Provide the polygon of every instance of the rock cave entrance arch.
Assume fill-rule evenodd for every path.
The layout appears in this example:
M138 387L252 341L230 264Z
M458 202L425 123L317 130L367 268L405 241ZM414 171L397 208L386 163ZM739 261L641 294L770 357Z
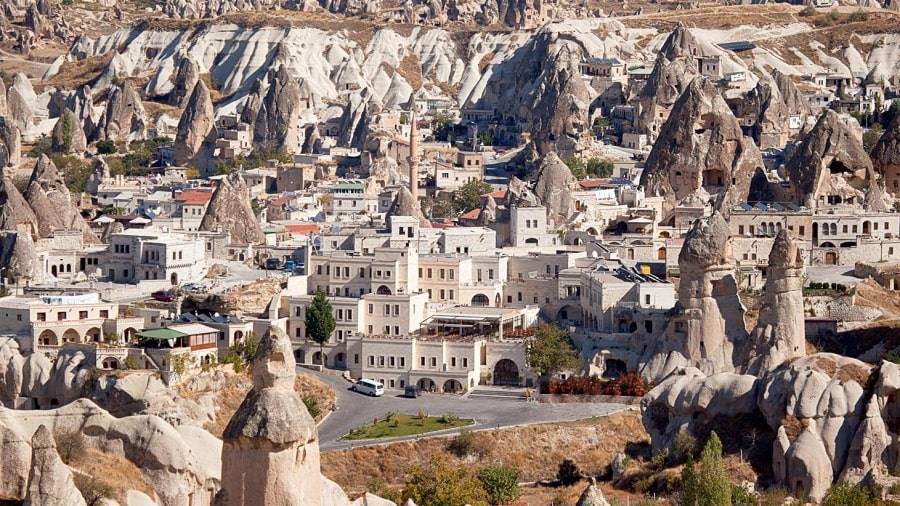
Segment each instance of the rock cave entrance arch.
M495 364L493 374L493 381L494 385L509 386L518 386L520 383L519 369L515 362L509 359L501 359Z

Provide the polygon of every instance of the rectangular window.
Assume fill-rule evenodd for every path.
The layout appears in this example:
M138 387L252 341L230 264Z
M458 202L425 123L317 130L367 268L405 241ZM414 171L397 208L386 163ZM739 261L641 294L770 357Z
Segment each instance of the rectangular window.
M739 225L738 230L738 234L740 235L744 235L744 227L743 225Z
M431 357L430 361L431 367L435 367L437 366L437 362L436 357Z
M465 357L463 357L462 360L462 367L464 368L468 368L468 359Z
M347 309L346 312L346 318L349 322L350 321L353 319L353 313L352 309Z
M421 356L420 359L420 364L423 368L425 366L426 362L426 358L423 356Z
M405 367L405 357L401 356L400 358L399 356L399 365L402 369L403 368Z
M385 304L383 310L384 308L384 316L390 316L390 306L389 304Z
M452 290L449 290L449 299L452 300L454 299L454 290L450 289Z
M394 356L390 356L389 359L389 366L391 367L395 367L395 358Z
M394 334L399 336L400 334L400 330L399 326L394 326Z
M37 315L37 321L46 321L46 313L42 312L38 312Z
M440 269L439 272L439 279L444 280L445 278L445 269Z
M66 312L58 312L57 315L57 320L62 321L60 320L65 320L67 315L66 316Z
M384 329L384 334L386 335L390 335L390 326L385 326Z
M378 363L380 367L384 367L385 365L385 357L383 356L379 356L379 358Z
M374 310L374 307L372 303L368 304L368 312L369 314L373 314Z
M370 366L374 366L375 362L375 357L370 355L369 357L368 355L368 365Z
M79 311L79 319L82 320L87 319L88 317L88 311Z
M450 269L449 272L449 279L452 280L454 279L455 271L454 269Z
M456 367L456 357L451 357L451 367Z
M298 317L302 317L302 308L301 306L297 306L296 308L295 306L295 316Z
M354 354L354 363L357 364L359 363L359 354Z
M440 299L444 300L445 298L445 290L443 289L441 289L439 293L440 293Z

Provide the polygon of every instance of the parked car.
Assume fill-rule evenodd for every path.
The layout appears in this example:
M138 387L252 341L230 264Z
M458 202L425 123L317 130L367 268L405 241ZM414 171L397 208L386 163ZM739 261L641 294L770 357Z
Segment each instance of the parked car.
M408 385L404 388L404 392L403 396L409 398L417 398L421 394L421 390L415 385Z
M288 273L292 273L296 267L296 262L293 260L288 260L284 262L282 270Z
M372 379L366 379L364 378L357 381L351 388L353 391L374 397L383 396L384 394L384 385Z
M151 297L155 300L163 302L172 302L175 298L173 294L167 291L162 290L151 293Z
M281 268L281 263L280 259L276 258L268 258L265 262L265 270L277 270Z

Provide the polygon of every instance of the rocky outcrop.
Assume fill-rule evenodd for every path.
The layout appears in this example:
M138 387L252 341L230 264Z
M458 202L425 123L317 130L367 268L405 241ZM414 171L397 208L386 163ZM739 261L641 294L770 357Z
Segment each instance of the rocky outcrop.
M605 498L602 492L594 479L591 477L591 482L582 493L575 506L609 506L609 502Z
M44 277L43 267L34 244L31 233L25 232L0 231L0 265L5 267L4 276L8 282L26 286L32 282L38 282L43 281Z
M299 147L299 129L301 112L308 107L309 96L305 93L300 81L289 73L287 65L281 65L277 71L270 71L268 75L269 87L261 102L254 124L254 143L257 147L292 153Z
M67 153L83 152L87 147L87 141L85 133L82 127L82 123L71 110L65 109L55 124L51 134L51 145L54 152Z
M42 424L35 432L31 441L32 455L28 491L24 504L28 506L83 506L87 504L75 484L71 470L64 464L56 450L56 445L52 433Z
M374 161L384 156L386 152L386 143L379 143L378 135L369 135L369 122L382 108L381 102L372 92L370 88L364 88L350 95L341 115L339 133L337 141L339 145L349 147L365 148L366 153L370 154L374 151L375 155L370 155L369 160ZM383 152L377 148L382 144L384 148Z
M97 239L75 205L64 180L53 163L46 155L42 155L35 165L28 187L25 194L25 198L37 218L39 233L40 237L49 237L55 230L79 230L83 232L85 243L97 243Z
M687 234L678 259L680 278L678 290L678 302L672 311L664 335L647 348L642 363L641 373L647 378L659 380L681 367L693 366L708 374L735 371L735 355L740 356L747 337L744 319L744 308L739 298L735 273L735 266L728 223L720 213L716 212L708 218L697 220Z
M260 343L260 348L252 368L253 386L228 424L223 434L222 473L222 489L217 498L217 504L224 506L303 504L317 505L322 503L323 484L320 472L316 425L306 408L301 397L294 391L295 363L290 338L282 329L272 327Z
M647 134L651 141L656 140L662 126L668 118L671 109L687 88L700 74L699 64L697 58L703 55L699 43L690 31L682 25L678 25L667 37L655 62L652 72L637 98L639 113L636 126L641 133Z
M7 425L0 421L0 453L3 457L0 461L0 501L23 501L27 493L28 480L31 464L31 452L30 441Z
M19 231L34 235L38 235L39 227L37 218L28 203L8 176L3 176L0 180L0 230L15 231Z
M675 104L648 158L640 180L648 195L664 196L664 213L668 214L677 206L698 203L709 202L725 214L736 204L747 199L754 172L763 166L761 154L751 139L743 135L740 125L713 83L701 77L694 80Z
M104 158L97 156L91 161L92 170L85 187L85 192L91 195L96 195L98 192L101 184L112 177L110 169Z
M874 180L874 169L870 158L864 149L860 138L854 131L836 112L829 109L822 114L785 165L785 169L790 186L784 198L814 210L819 205L838 198L843 202L863 202L867 191Z
M235 173L219 181L198 230L228 232L232 244L243 245L264 243L265 238L258 220L251 206L249 190L239 174Z
M7 117L20 132L27 132L31 127L35 116L34 105L36 102L36 95L28 78L22 73L17 73L12 84L7 93Z
M885 188L892 193L894 197L900 198L900 117L895 117L887 129L873 148L870 154L875 171L880 174L884 182Z
M539 80L531 95L531 101L524 104L526 116L530 118L530 129L537 151L542 154L553 152L568 156L579 150L581 135L589 129L588 109L591 99L591 94L582 78L579 67L582 57L581 47L572 42L560 42L553 45L559 47L546 50L550 56L543 78Z
M394 216L405 216L418 217L421 228L431 228L431 223L422 212L420 204L411 193L406 186L400 188L396 196L387 217Z
M18 127L6 117L0 117L0 169L7 166L15 166L19 164L21 160L21 134Z
M94 140L106 139L116 141L129 141L143 139L146 135L146 121L144 108L140 96L127 80L121 84L114 87L110 90L105 110L95 129Z
M539 199L542 205L546 207L548 216L548 223L555 228L564 224L574 211L575 203L571 192L577 189L577 181L566 164L562 161L556 153L551 152L544 157L539 165L534 192Z
M208 89L203 81L197 81L186 106L179 120L174 146L175 150L175 163L179 165L187 165L203 154L204 147L208 148L215 139L215 112Z
M180 107L186 107L191 95L194 91L197 84L200 80L200 68L194 60L188 57L184 57L181 62L175 75L174 86L168 97L168 103Z
M783 228L776 236L769 258L766 273L765 293L757 324L751 335L747 372L757 374L774 369L788 360L806 355L803 293L804 273L803 261L797 243L791 239L787 230Z
M750 107L755 120L752 130L752 135L760 149L781 148L792 138L798 134L812 114L807 100L802 96L790 76L775 69L771 74L765 73L744 100L745 107Z

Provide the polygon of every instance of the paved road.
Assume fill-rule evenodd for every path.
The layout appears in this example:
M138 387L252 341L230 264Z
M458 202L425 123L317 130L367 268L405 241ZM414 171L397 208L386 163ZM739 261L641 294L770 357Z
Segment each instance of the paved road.
M356 442L337 441L340 437L356 427L366 424L390 411L416 413L422 408L433 416L452 413L464 418L473 418L476 422L476 428L501 427L523 424L578 420L595 416L607 415L628 408L624 405L599 403L537 404L515 399L468 398L447 394L424 394L416 399L402 398L400 390L387 390L384 397L372 398L350 391L348 382L341 378L298 368L298 374L310 374L332 385L336 392L337 409L319 426L320 450L325 451L376 444L384 441ZM414 436L395 440L416 439ZM447 431L442 435L459 431Z
M817 265L807 267L806 272L809 282L819 282L838 283L851 286L863 280L853 275L853 267L843 266L833 266Z

